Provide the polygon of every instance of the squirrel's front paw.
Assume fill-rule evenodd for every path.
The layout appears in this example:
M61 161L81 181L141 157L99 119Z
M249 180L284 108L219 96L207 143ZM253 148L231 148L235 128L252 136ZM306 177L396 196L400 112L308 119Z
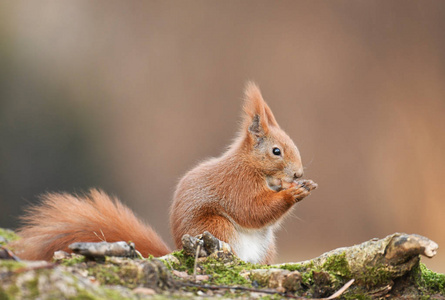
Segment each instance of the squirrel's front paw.
M292 198L295 202L299 202L300 201L309 195L311 191L317 188L318 186L316 183L311 180L299 180L295 182L294 182L291 187L286 190L292 197Z

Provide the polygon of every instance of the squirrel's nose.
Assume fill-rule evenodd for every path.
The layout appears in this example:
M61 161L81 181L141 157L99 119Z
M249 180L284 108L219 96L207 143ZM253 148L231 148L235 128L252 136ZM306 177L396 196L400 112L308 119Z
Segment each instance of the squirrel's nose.
M303 171L299 171L301 172L294 173L294 178L297 179L302 177L303 175Z

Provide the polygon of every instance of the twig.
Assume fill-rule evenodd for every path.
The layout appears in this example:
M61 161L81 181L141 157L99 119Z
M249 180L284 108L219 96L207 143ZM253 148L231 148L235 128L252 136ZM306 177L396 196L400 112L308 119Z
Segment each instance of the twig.
M197 264L200 251L201 246L200 245L199 243L198 243L196 251L195 259L194 264L194 268L193 275L195 280L196 280Z
M18 257L10 250L3 246L1 246L0 249L3 250L7 257L2 257L2 259L11 258L11 259L16 261L19 262L21 261L19 257Z
M353 283L356 280L352 279L345 284L345 285L332 295L330 297L326 298L327 300L334 299L338 297L344 293Z
M129 242L127 243L135 254L135 258L136 256L140 259L145 260L148 258L146 258L142 255L140 251L138 251L135 247L135 243L131 242Z
M104 234L102 230L100 228L100 230L102 237L103 238L99 237L99 235L95 232L93 230L93 232L99 240L103 242L107 242Z

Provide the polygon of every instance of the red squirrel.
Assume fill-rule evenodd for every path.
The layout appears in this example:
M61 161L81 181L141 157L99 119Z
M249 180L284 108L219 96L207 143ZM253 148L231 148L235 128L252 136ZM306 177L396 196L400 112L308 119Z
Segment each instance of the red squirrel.
M254 263L271 263L276 251L274 234L280 222L294 204L310 194L318 186L311 180L297 180L303 176L303 168L299 151L287 134L281 129L269 107L263 99L260 90L255 84L250 82L245 89L243 120L237 137L224 154L218 158L213 158L203 162L184 175L177 186L170 212L170 222L176 247L181 249L181 239L184 234L195 235L208 231L217 238L228 243L236 255L243 260ZM134 242L137 250L144 255L162 256L171 252L169 248L152 228L138 219L130 209L117 200L98 190L92 190L84 196L75 196L68 194L47 194L42 197L40 204L30 207L23 218L24 226L18 229L18 234L23 238L14 244L18 257L31 260L50 260L56 250L63 250L69 252L68 246L73 242L126 241Z

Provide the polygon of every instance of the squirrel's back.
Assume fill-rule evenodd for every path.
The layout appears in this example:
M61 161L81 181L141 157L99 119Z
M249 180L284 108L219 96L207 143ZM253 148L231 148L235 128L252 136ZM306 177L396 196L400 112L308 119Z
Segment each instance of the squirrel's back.
M134 242L137 250L145 257L149 254L156 256L160 256L170 253L169 249L153 229L139 220L132 211L118 200L110 197L102 191L93 189L83 196L75 196L64 193L60 194L56 193L47 194L42 197L39 205L30 207L26 215L22 217L25 225L19 229L18 234L23 238L14 244L17 255L23 259L34 260L50 260L55 251L62 250L69 252L68 246L75 242L96 242L105 241L109 242L124 241L130 241Z

